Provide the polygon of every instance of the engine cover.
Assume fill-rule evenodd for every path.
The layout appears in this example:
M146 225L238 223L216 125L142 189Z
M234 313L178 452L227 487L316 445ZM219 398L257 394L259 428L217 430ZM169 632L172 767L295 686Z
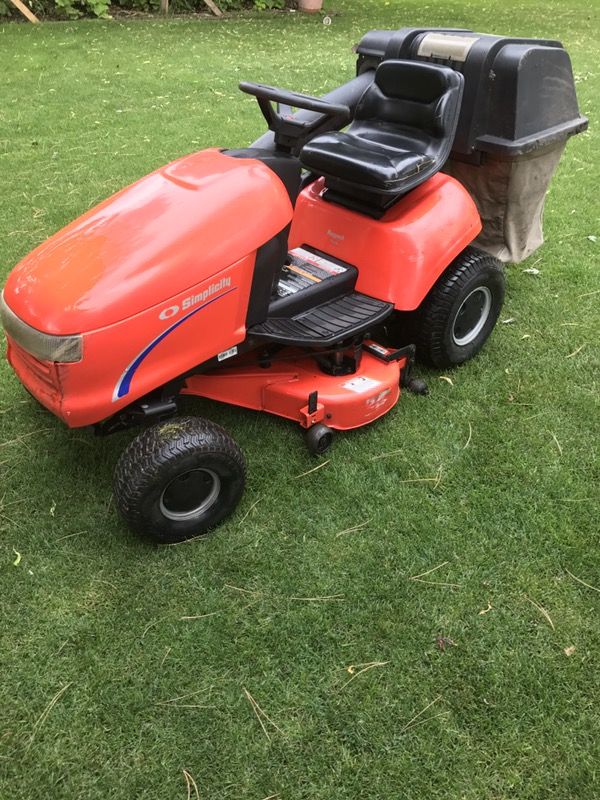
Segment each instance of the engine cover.
M19 318L40 331L51 334L79 334L108 326L160 305L169 306L169 300L207 280L254 251L290 223L293 211L286 189L274 172L258 160L231 158L212 148L181 158L147 176L98 205L41 244L13 269L3 292L6 303Z

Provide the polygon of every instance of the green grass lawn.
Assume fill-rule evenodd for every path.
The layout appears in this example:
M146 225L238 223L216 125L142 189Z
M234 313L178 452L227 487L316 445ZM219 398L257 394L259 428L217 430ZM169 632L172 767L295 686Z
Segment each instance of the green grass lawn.
M430 372L430 397L405 396L391 414L369 428L338 437L323 469L299 478L314 465L292 423L198 400L189 408L224 425L246 451L250 481L237 513L210 540L157 549L130 536L111 504L111 471L131 432L98 441L84 432L69 432L28 397L4 361L0 366L0 798L163 799L196 798L192 777L202 800L480 800L597 798L600 794L600 593L598 530L598 317L600 246L598 99L600 95L599 9L592 0L402 2L335 0L332 26L298 14L212 19L0 26L0 281L33 246L110 193L173 158L210 145L245 146L264 129L255 101L236 90L239 79L254 79L319 94L353 76L352 45L369 29L407 26L464 26L495 33L560 38L571 53L582 112L590 116L590 131L570 142L547 200L544 247L524 264L511 267L502 323L479 358L443 379ZM453 640L443 650L436 638Z

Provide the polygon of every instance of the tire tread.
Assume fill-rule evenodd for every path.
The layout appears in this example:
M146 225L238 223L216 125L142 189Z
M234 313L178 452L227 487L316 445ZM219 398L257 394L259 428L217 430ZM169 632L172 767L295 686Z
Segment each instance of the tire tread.
M123 452L114 470L113 491L117 507L128 524L134 531L159 541L164 538L149 530L142 511L144 496L150 479L159 475L166 464L191 452L200 450L206 454L218 454L232 460L245 480L246 466L242 451L225 430L213 422L197 417L181 417L146 429L133 440ZM167 436L169 426L176 426L177 438Z
M491 255L472 246L468 246L450 265L438 280L415 314L411 315L410 328L413 342L416 346L417 359L422 363L438 368L456 366L449 358L444 345L444 333L456 298L462 287L475 277L484 269L489 269L500 274L504 281L504 269L500 261Z

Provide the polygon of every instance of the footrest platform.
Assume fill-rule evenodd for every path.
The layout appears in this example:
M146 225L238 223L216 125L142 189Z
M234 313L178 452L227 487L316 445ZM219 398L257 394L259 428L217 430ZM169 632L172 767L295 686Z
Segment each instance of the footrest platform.
M393 311L393 304L384 302L357 292L353 292L333 299L326 303L288 318L274 317L254 326L248 330L248 334L267 341L299 346L330 346L367 331L384 320Z

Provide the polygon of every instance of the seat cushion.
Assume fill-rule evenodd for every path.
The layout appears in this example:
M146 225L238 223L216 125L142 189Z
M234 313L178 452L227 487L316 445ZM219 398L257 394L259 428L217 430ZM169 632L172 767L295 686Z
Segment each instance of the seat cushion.
M431 156L405 148L398 137L393 137L394 143L387 144L349 132L332 132L315 137L304 146L301 156L302 165L314 172L385 192L401 192L404 183L431 165L435 161Z

